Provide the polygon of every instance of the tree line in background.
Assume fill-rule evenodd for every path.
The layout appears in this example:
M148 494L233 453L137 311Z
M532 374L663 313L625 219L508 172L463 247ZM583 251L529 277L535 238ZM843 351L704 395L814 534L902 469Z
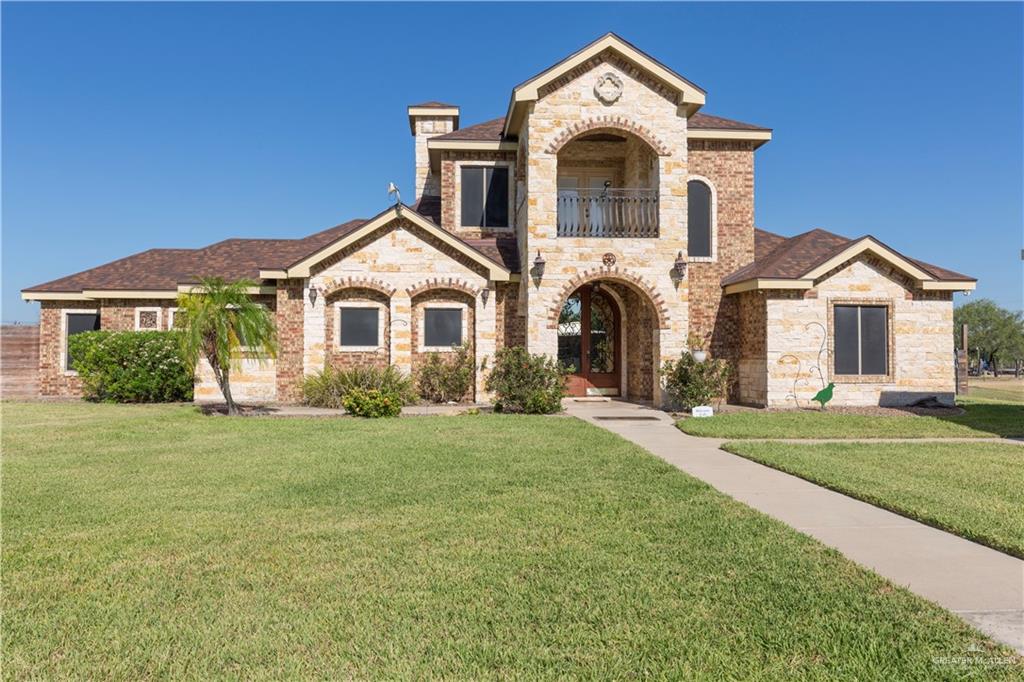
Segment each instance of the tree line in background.
M966 324L968 330L967 339L969 364L980 372L990 369L997 377L1000 370L1011 371L1019 377L1024 369L1024 315L1019 311L1011 311L1001 307L990 299L981 299L956 308L954 312L955 342L957 350L962 349L961 327Z

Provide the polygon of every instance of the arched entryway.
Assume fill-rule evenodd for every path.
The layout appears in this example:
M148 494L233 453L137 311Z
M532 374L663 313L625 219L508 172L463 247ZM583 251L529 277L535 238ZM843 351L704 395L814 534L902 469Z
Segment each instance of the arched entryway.
M623 386L622 319L621 301L607 287L602 288L598 281L576 289L564 302L558 323L558 359L564 365L571 368L568 384L569 394L574 396L597 395L621 395Z

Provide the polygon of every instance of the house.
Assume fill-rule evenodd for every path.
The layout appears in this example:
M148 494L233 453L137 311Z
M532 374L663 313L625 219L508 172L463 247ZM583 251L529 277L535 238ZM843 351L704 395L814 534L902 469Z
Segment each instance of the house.
M773 406L805 405L826 382L835 382L836 405L902 404L928 395L949 399L954 389L952 316L954 292L974 289L975 279L900 254L872 235L850 239L818 229L787 238L754 227L754 160L757 149L772 139L771 129L706 114L704 90L612 33L514 87L503 117L463 128L458 105L430 101L407 108L415 152L415 201L297 239L228 239L200 249L154 249L24 290L23 298L41 302L40 383L44 395L75 395L80 386L67 361L67 338L86 329L169 329L174 324L176 294L192 289L199 276L246 277L258 283L251 293L276 314L280 351L273 363L243 362L232 382L240 400L298 401L303 377L327 366L390 365L415 373L427 354L468 342L481 368L502 347L516 345L557 357L575 369L568 386L574 395L612 395L660 403L659 366L685 352L691 333L704 341L712 355L733 362L738 378L732 398L743 403ZM196 400L218 399L217 386L201 367ZM476 378L475 399L486 399L483 368Z

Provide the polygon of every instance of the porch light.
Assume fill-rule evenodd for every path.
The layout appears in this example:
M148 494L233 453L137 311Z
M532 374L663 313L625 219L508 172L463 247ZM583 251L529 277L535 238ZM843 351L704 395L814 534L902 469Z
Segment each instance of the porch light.
M311 306L315 306L318 296L318 289L315 287L310 287L309 291L308 296Z
M539 250L538 251L537 255L533 262L532 274L537 281L543 276L546 263Z
M485 307L489 299L490 293L490 289L485 286L480 293L480 296L483 304Z
M674 262L674 270L678 279L682 279L685 278L687 266L687 262L680 250Z

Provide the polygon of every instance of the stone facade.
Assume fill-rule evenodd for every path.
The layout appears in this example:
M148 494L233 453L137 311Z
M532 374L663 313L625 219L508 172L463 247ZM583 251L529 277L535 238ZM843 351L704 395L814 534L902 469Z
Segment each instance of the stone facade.
M815 282L815 288L807 292L770 291L765 298L765 324L767 405L771 407L805 407L826 382L835 382L833 405L900 405L931 395L952 402L954 390L953 308L951 292L925 292L915 288L913 282L883 262L871 257L862 257L842 265ZM882 380L836 375L833 370L832 343L833 334L831 309L834 304L858 303L890 306L889 352L890 376Z
M861 255L817 279L812 290L746 290L725 296L721 280L755 260L754 153L771 133L739 123L711 125L687 118L704 99L683 99L684 86L627 58L628 51L608 46L549 81L513 94L512 130L500 140L495 121L473 135L461 134L431 143L458 128L458 108L434 102L409 108L415 147L415 198L429 197L420 207L438 220L443 231L401 210L346 246L324 251L320 262L260 275L277 293L264 301L275 313L279 350L277 359L241 362L232 377L235 397L243 401L299 401L303 378L327 367L389 366L414 375L429 351L420 344L424 311L433 304L463 308L465 336L479 368L470 398L484 401L486 370L498 349L518 345L551 356L558 354L559 315L566 300L582 287L599 287L616 306L621 331L617 373L602 370L601 382L617 379L621 396L662 403L659 367L686 350L690 333L704 341L713 357L728 359L737 371L729 399L753 405L804 407L825 381L836 381L835 404L855 405L904 402L920 395L952 394L952 293L924 290L878 257ZM77 378L62 368L63 309L98 309L103 329L133 329L138 318L168 329L173 300L44 301L40 324L41 391L45 395L77 395ZM657 233L623 237L558 236L558 181L584 189L644 190L618 196L650 202L656 194ZM836 377L831 369L832 307L842 301L870 301L891 311L890 374L880 378ZM484 228L461 225L461 168L476 165L510 168L509 228ZM708 183L712 207L712 256L688 255L688 181ZM381 312L378 345L345 349L338 342L339 305L376 306ZM488 238L516 237L521 272L507 274L484 263L473 249L498 249ZM207 365L197 372L196 400L221 399ZM464 249L452 244L453 236L473 241ZM138 307L158 309L140 316Z
M546 262L544 276L528 283L522 293L529 311L527 345L531 352L554 354L557 347L556 316L568 295L565 284L577 279L597 279L624 284L660 312L657 342L652 345L652 367L659 367L662 361L678 356L685 347L688 325L688 285L671 278L677 253L686 254L687 177L688 173L687 120L670 97L641 71L608 53L583 65L543 90L524 121L518 137L525 141L528 156L524 180L527 196L517 217L525 254L541 253ZM557 236L557 182L560 150L578 136L603 131L632 137L643 143L655 161L659 206L659 238L573 238ZM596 80L611 71L623 82L623 95L611 105L602 103L593 93ZM653 400L660 402L660 384L653 368L650 373ZM613 254L617 264L609 268L604 265L605 254Z

